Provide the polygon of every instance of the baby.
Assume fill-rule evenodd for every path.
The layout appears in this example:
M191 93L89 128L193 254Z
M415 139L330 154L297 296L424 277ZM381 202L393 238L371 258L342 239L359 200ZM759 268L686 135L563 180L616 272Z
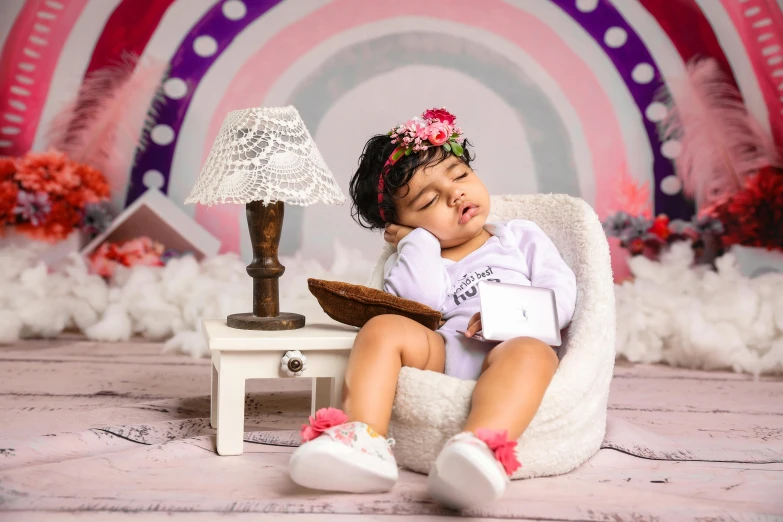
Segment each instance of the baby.
M429 473L428 491L435 500L454 509L474 507L500 498L509 483L509 477L520 465L515 454L516 440L529 425L559 364L556 350L537 339L521 337L498 343L473 338L481 328L477 282L484 280L547 288L555 292L559 325L564 328L572 319L576 298L576 278L546 234L531 221L515 220L504 223L487 224L491 203L487 189L470 166L471 153L454 116L444 109L432 109L383 135L376 135L367 142L350 185L354 218L365 228L384 229L384 239L398 248L385 264L384 291L439 309L445 321L437 332L403 316L389 315L374 317L358 332L345 373L344 412L333 408L319 410L302 429L303 444L291 455L290 475L297 484L316 489L351 492L378 492L390 490L399 475L392 451L393 440L386 438L399 373L402 366L443 373L463 379L477 380L465 428L445 444Z

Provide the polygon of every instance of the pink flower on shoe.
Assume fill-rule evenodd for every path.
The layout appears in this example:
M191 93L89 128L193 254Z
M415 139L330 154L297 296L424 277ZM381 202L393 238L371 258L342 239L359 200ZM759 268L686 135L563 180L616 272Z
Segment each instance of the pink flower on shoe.
M500 430L478 429L475 432L476 437L485 442L510 477L521 465L516 456L515 449L517 445L517 440L508 440L507 430Z
M344 412L335 408L323 408L316 411L315 416L309 416L310 425L303 424L300 432L302 443L307 442L321 435L326 430L332 427L337 426L346 422L348 418Z

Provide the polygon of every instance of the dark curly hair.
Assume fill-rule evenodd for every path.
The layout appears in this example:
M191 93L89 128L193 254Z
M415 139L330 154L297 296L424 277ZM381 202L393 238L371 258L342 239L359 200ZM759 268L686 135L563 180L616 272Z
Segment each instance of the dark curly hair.
M413 176L418 169L437 165L448 158L452 153L439 146L431 147L423 151L403 156L392 166L388 168L384 184L383 210L387 220L381 218L378 200L378 184L382 169L397 145L393 144L388 134L374 135L366 144L359 160L358 168L350 181L349 190L352 201L351 215L360 226L371 230L384 228L387 222L395 222L397 217L391 196L401 187L406 187ZM470 144L466 139L463 145L463 155L458 158L468 167L475 158L469 150Z

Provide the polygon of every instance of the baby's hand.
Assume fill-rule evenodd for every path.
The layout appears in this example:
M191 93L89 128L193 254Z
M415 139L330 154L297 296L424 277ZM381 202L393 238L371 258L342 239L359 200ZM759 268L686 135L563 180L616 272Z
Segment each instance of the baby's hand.
M468 326L465 332L465 337L473 337L476 333L482 329L481 316L480 312L475 313L469 321Z
M411 232L415 229L412 228L394 224L389 224L385 226L384 235L384 240L387 242L392 244L396 247L401 240Z

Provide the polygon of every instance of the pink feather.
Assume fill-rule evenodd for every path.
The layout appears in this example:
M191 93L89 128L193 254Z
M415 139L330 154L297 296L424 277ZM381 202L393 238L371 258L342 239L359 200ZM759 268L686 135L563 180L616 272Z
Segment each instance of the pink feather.
M680 141L681 151L675 160L676 174L682 181L685 194L694 199L700 208L716 200L738 191L743 187L746 176L765 166L780 164L772 140L747 111L737 90L727 79L714 58L689 61L686 77L669 81L668 90L660 96L670 107L661 125L661 132L664 140L674 139Z
M63 151L76 161L88 164L103 172L110 186L115 211L122 208L129 172L133 165L136 151L146 146L143 137L154 121L163 99L159 88L168 68L167 64L152 62L140 64L137 57L127 56L119 65L94 71L85 79L76 98L70 102L55 116L47 132L47 146Z
M648 218L652 217L652 206L650 192L649 182L639 183L629 174L627 168L623 167L615 185L616 211L623 211L632 216L642 216Z

